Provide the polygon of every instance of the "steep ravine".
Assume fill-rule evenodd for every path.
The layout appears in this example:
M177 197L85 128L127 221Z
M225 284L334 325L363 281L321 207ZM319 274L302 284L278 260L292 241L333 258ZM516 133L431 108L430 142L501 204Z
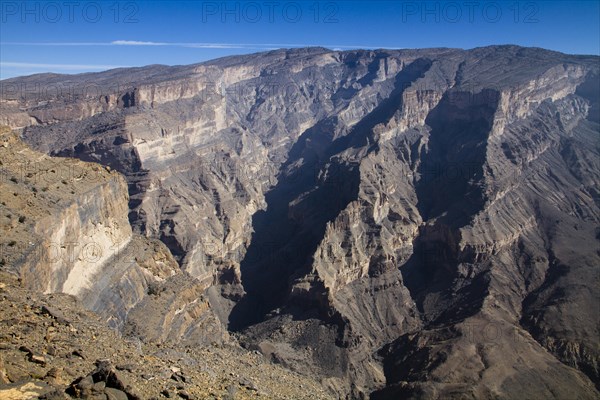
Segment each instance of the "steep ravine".
M117 398L140 399L177 396L190 398L225 397L233 393L240 399L259 398L331 398L319 384L272 364L258 355L244 350L229 337L211 310L201 282L182 272L167 248L160 241L133 234L127 220L128 197L124 177L99 165L71 159L55 158L30 150L11 130L0 127L0 148L2 175L0 198L2 209L1 232L0 308L2 312L0 340L0 398L14 399L61 398Z

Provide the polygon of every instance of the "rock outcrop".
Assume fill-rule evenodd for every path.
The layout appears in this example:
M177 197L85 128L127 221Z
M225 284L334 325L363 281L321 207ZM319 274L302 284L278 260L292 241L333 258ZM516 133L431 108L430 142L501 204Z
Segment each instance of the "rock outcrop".
M72 159L56 159L31 150L13 134L5 132L2 138L2 203L4 214L2 249L3 267L17 274L26 289L46 293L65 293L79 298L88 308L104 315L113 327L122 327L127 319L127 313L148 296L149 287L181 272L165 246L158 241L143 238L133 234L128 219L128 200L127 185L122 175L105 167Z

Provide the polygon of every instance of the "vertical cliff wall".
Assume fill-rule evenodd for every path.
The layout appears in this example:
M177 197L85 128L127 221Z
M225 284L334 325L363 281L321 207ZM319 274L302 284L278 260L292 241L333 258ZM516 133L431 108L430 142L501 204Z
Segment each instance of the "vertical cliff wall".
M201 323L208 331L196 336L196 341L219 342L228 336L213 317L208 302L203 296L203 286L193 285L186 299L176 298L167 299L165 315L173 320L185 317L180 324L182 330L173 330L172 325L150 322L145 314L128 314L137 307L149 308L162 291L160 285L175 285L171 281L185 279L194 282L194 278L185 278L169 251L162 243L133 234L128 219L128 200L127 185L123 176L102 166L71 159L53 158L31 150L18 139L17 135L7 130L2 132L2 180L3 238L1 258L3 267L18 275L22 285L29 290L47 293L65 293L75 296L88 308L99 313L112 328L123 330L126 326L137 325L153 333L155 341L177 340L200 322L181 313L180 307L197 303L202 306L193 316L208 319Z

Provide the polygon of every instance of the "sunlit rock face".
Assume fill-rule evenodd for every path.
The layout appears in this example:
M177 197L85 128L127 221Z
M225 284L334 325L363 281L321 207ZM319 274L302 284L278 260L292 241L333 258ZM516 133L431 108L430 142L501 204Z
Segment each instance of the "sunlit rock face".
M128 220L128 197L127 183L121 174L100 165L62 157L53 157L31 150L15 134L0 126L1 162L0 199L3 219L1 224L0 253L3 268L18 276L24 289L41 294L65 293L74 296L87 308L99 314L109 327L151 342L166 343L219 343L228 340L229 335L209 306L204 285L181 270L168 248L157 239L147 238L133 232Z
M358 51L338 52L320 48L285 50L216 60L192 66L153 66L74 76L48 75L4 80L0 122L23 128L22 137L34 147L54 155L71 156L108 165L126 175L129 194L129 218L135 233L161 240L196 283L180 288L182 300L200 291L224 327L240 332L240 341L290 368L317 377L336 392L354 399L371 395L376 399L473 397L478 398L597 398L599 381L598 280L599 170L599 59L512 46L496 46L465 51L450 49ZM189 318L202 319L204 303L170 306L155 300L136 310L160 318L164 308L190 308ZM171 312L158 333L138 328L147 337L166 337L170 331L185 331ZM18 87L73 87L68 93L45 90L24 94ZM187 329L191 341L199 329Z

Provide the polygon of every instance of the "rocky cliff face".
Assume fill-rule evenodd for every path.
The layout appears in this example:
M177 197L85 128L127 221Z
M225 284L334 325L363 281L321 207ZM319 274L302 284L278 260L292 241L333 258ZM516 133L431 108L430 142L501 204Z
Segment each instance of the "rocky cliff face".
M3 81L2 120L21 130L24 140L47 153L100 162L125 174L129 191L129 218L135 232L163 241L185 272L197 279L194 285L163 285L160 298L141 302L129 315L151 315L162 327L156 331L132 322L123 328L142 337L165 340L168 331L191 342L201 340L202 332L227 328L238 332L243 343L292 369L315 376L336 392L356 399L373 393L372 398L420 397L589 398L598 397L598 263L598 185L599 69L597 57L572 56L536 49L502 46L465 51L448 49L338 52L321 49L284 50L179 67L158 66L75 76L35 76ZM57 95L50 88L65 88Z
M176 341L182 338L183 333L174 331L172 326L148 323L147 315L136 315L138 307L147 310L160 294L159 288L189 279L188 274L183 274L167 248L159 241L145 238L133 233L128 220L128 201L127 184L121 175L104 167L71 159L52 158L31 150L13 134L4 132L2 152L2 203L5 221L2 225L4 236L2 243L2 265L18 275L23 286L29 290L45 293L63 293L75 296L88 308L102 315L110 327L120 329L133 324L140 319L148 329L153 331L158 342L167 340ZM206 329L205 336L195 338L197 342L220 342L228 336L212 316L200 289L190 291L187 302L205 304L195 316L203 315L217 328L217 334ZM185 299L179 298L167 301L167 310L159 309L171 318L176 318L178 306L186 307ZM198 322L194 317L181 324L184 329L193 329Z
M91 277L120 249L128 245L133 233L127 219L127 187L124 179L117 174L109 172L99 165L92 166L75 160L60 162L30 150L13 135L4 132L2 151L2 188L3 206L6 210L3 227L10 246L5 243L3 249L6 253L5 262L18 271L26 287L43 292L63 292L75 295L92 286Z

